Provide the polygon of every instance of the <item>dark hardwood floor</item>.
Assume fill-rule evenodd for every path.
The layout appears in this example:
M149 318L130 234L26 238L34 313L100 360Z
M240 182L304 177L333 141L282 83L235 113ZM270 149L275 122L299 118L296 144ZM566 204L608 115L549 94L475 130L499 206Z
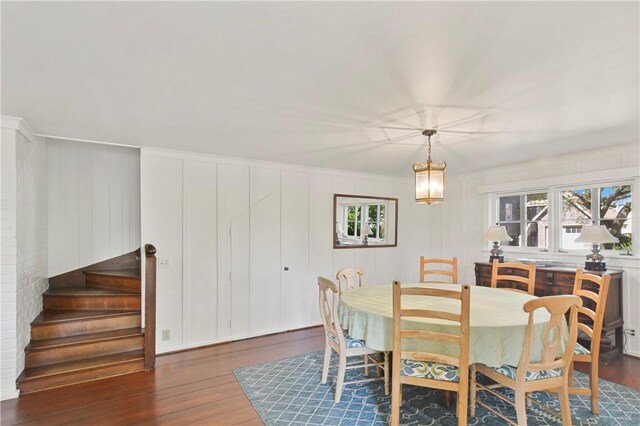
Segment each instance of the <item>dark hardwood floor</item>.
M33 394L1 403L1 425L25 424L36 425L75 425L152 424L183 425L189 424L224 425L260 425L262 422L243 392L232 372L234 368L260 363L304 353L324 349L324 339L322 327L313 328L251 339L193 350L158 356L156 371L142 372ZM640 390L640 359L626 357L609 366L601 368L601 377Z

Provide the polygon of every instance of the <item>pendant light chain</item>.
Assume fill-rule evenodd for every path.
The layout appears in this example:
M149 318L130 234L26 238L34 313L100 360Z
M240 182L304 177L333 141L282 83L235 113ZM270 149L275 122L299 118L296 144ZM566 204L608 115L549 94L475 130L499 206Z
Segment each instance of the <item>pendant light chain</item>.
M431 155L431 135L429 135L428 138L428 163L430 163L432 162Z

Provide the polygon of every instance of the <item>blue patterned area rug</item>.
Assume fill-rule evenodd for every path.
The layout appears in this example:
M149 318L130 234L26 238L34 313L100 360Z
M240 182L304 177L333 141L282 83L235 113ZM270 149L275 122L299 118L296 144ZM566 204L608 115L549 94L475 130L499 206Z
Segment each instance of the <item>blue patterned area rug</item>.
M323 352L319 351L258 365L235 369L234 373L245 393L266 425L389 425L390 397L384 395L383 382L377 381L348 385L344 389L340 403L334 403L335 380L336 368L331 368L327 385L320 384ZM574 425L631 425L636 426L640 424L640 392L600 379L600 416L594 416L590 411L588 397L572 395L570 403ZM405 425L457 425L455 414L455 404L449 409L441 405L442 396L438 391L408 385L404 385L401 423ZM528 425L558 425L561 421L533 404L528 410ZM477 407L476 418L469 418L469 425L504 425L504 421L482 407ZM515 420L515 410L495 397L480 392L478 396L504 414ZM539 392L533 396L552 409L560 411L556 395ZM588 376L576 371L575 381L581 386L587 386ZM363 375L362 369L347 370L347 380L355 379ZM337 360L332 360L332 366L337 364Z

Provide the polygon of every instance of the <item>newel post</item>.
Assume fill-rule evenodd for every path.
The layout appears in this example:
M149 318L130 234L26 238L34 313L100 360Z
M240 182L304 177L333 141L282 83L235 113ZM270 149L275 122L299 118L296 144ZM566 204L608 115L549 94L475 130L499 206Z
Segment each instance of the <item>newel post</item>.
M151 244L145 244L145 317L144 324L145 332L144 336L145 342L144 358L145 370L152 370L155 366L156 344L155 332L156 324L156 248Z

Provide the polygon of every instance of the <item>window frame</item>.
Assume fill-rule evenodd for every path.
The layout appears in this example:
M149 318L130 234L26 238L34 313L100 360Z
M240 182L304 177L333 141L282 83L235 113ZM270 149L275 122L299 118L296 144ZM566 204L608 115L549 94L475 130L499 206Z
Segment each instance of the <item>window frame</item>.
M380 206L384 206L385 212L387 212L389 208L389 202L385 200L379 200L378 202L372 203L352 203L343 205L342 224L344 230L345 228L345 241L360 241L365 238L362 234L365 224L369 224L368 219L369 206L378 206L376 223L377 231L377 235L379 235L380 221ZM354 230L360 230L354 235L348 235L348 223L350 222L348 218L348 210L352 207L356 209L360 208L360 214L356 219L354 223ZM368 240L374 242L385 243L387 240L386 236L383 238L378 238L368 237ZM358 224L360 225L358 229Z
M562 229L563 215L562 208L563 204L562 195L564 191L575 189L590 189L592 193L591 213L593 218L595 209L599 225L602 220L599 212L600 198L600 188L630 185L631 191L632 214L638 203L640 187L638 178L626 178L617 180L595 180L568 184L531 187L522 190L489 192L489 222L487 226L502 222L509 222L499 220L499 197L520 196L521 208L520 222L521 230L521 240L526 224L526 207L522 200L528 194L547 193L549 215L549 230L547 248L520 246L512 246L505 244L501 244L501 248L506 252L538 253L551 252L563 254L578 255L588 253L589 248L562 248ZM640 230L635 230L632 235L633 258L638 257L640 239L639 234ZM620 253L620 249L608 249L602 248L601 250L607 257ZM632 230L635 224L638 229L638 218L636 213L636 218L632 217L624 220L631 221ZM593 198L594 190L597 195L597 200ZM490 247L490 242L486 242L486 249Z

